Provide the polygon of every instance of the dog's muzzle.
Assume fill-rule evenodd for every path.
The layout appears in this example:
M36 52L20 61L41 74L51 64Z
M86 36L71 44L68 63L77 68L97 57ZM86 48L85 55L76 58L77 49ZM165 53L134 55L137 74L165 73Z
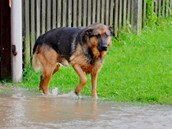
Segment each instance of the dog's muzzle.
M103 51L107 51L107 45L102 45L98 47L98 49L100 52Z
M107 51L107 46L101 46L101 51Z

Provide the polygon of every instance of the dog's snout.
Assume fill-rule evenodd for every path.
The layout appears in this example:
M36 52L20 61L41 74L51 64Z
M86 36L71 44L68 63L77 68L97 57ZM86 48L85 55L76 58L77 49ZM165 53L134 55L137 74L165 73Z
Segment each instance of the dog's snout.
M107 51L107 46L100 46L102 47L98 47L98 49L100 52L103 51Z
M106 42L101 42L100 47L99 45L99 50L102 51L107 51L107 47L108 49L107 44Z
M101 48L102 51L107 51L107 45L102 45Z

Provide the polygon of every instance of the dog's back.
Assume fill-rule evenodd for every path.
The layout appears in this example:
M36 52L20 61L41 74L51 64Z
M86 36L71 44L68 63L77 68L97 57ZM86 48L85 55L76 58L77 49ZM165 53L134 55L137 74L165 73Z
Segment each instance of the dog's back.
M64 28L59 28L51 30L42 35L37 39L33 49L33 54L34 54L36 50L39 46L46 45L47 45L52 48L58 53L62 56L69 61L69 59L72 53L70 52L72 52L72 48L77 42L75 40L77 35L81 29L80 28L76 28L62 27Z

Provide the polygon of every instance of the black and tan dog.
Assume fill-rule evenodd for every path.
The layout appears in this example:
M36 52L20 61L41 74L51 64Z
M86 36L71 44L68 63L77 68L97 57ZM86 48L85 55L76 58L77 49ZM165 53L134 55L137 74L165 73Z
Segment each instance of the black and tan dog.
M80 84L76 87L75 92L78 95L86 83L87 79L85 74L89 73L91 74L92 84L92 95L95 99L97 96L97 90L96 92L98 74L102 66L104 58L107 52L109 46L111 45L113 32L111 27L107 26L103 24L97 24L93 24L85 28L70 28L66 27L54 29L49 31L41 36L37 39L33 49L33 58L32 63L34 70L42 70L42 76L41 74L39 89L43 91L43 93L48 94L49 92L48 88L49 82L53 74L57 72L61 65L66 66L70 63L80 78Z

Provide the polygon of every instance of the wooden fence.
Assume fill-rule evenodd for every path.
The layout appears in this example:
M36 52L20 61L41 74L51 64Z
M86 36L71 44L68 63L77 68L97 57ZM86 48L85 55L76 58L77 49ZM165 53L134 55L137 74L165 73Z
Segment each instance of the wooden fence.
M139 31L145 24L148 14L148 9L151 4L147 4L146 0L23 0L23 25L24 47L24 64L29 64L31 59L32 51L33 46L37 37L42 34L51 29L58 27L65 27L63 26L73 27L86 26L96 22L100 22L114 27L114 30L116 35L122 28L126 28L131 26L134 30ZM159 17L164 17L172 14L172 0L152 0L152 11Z

